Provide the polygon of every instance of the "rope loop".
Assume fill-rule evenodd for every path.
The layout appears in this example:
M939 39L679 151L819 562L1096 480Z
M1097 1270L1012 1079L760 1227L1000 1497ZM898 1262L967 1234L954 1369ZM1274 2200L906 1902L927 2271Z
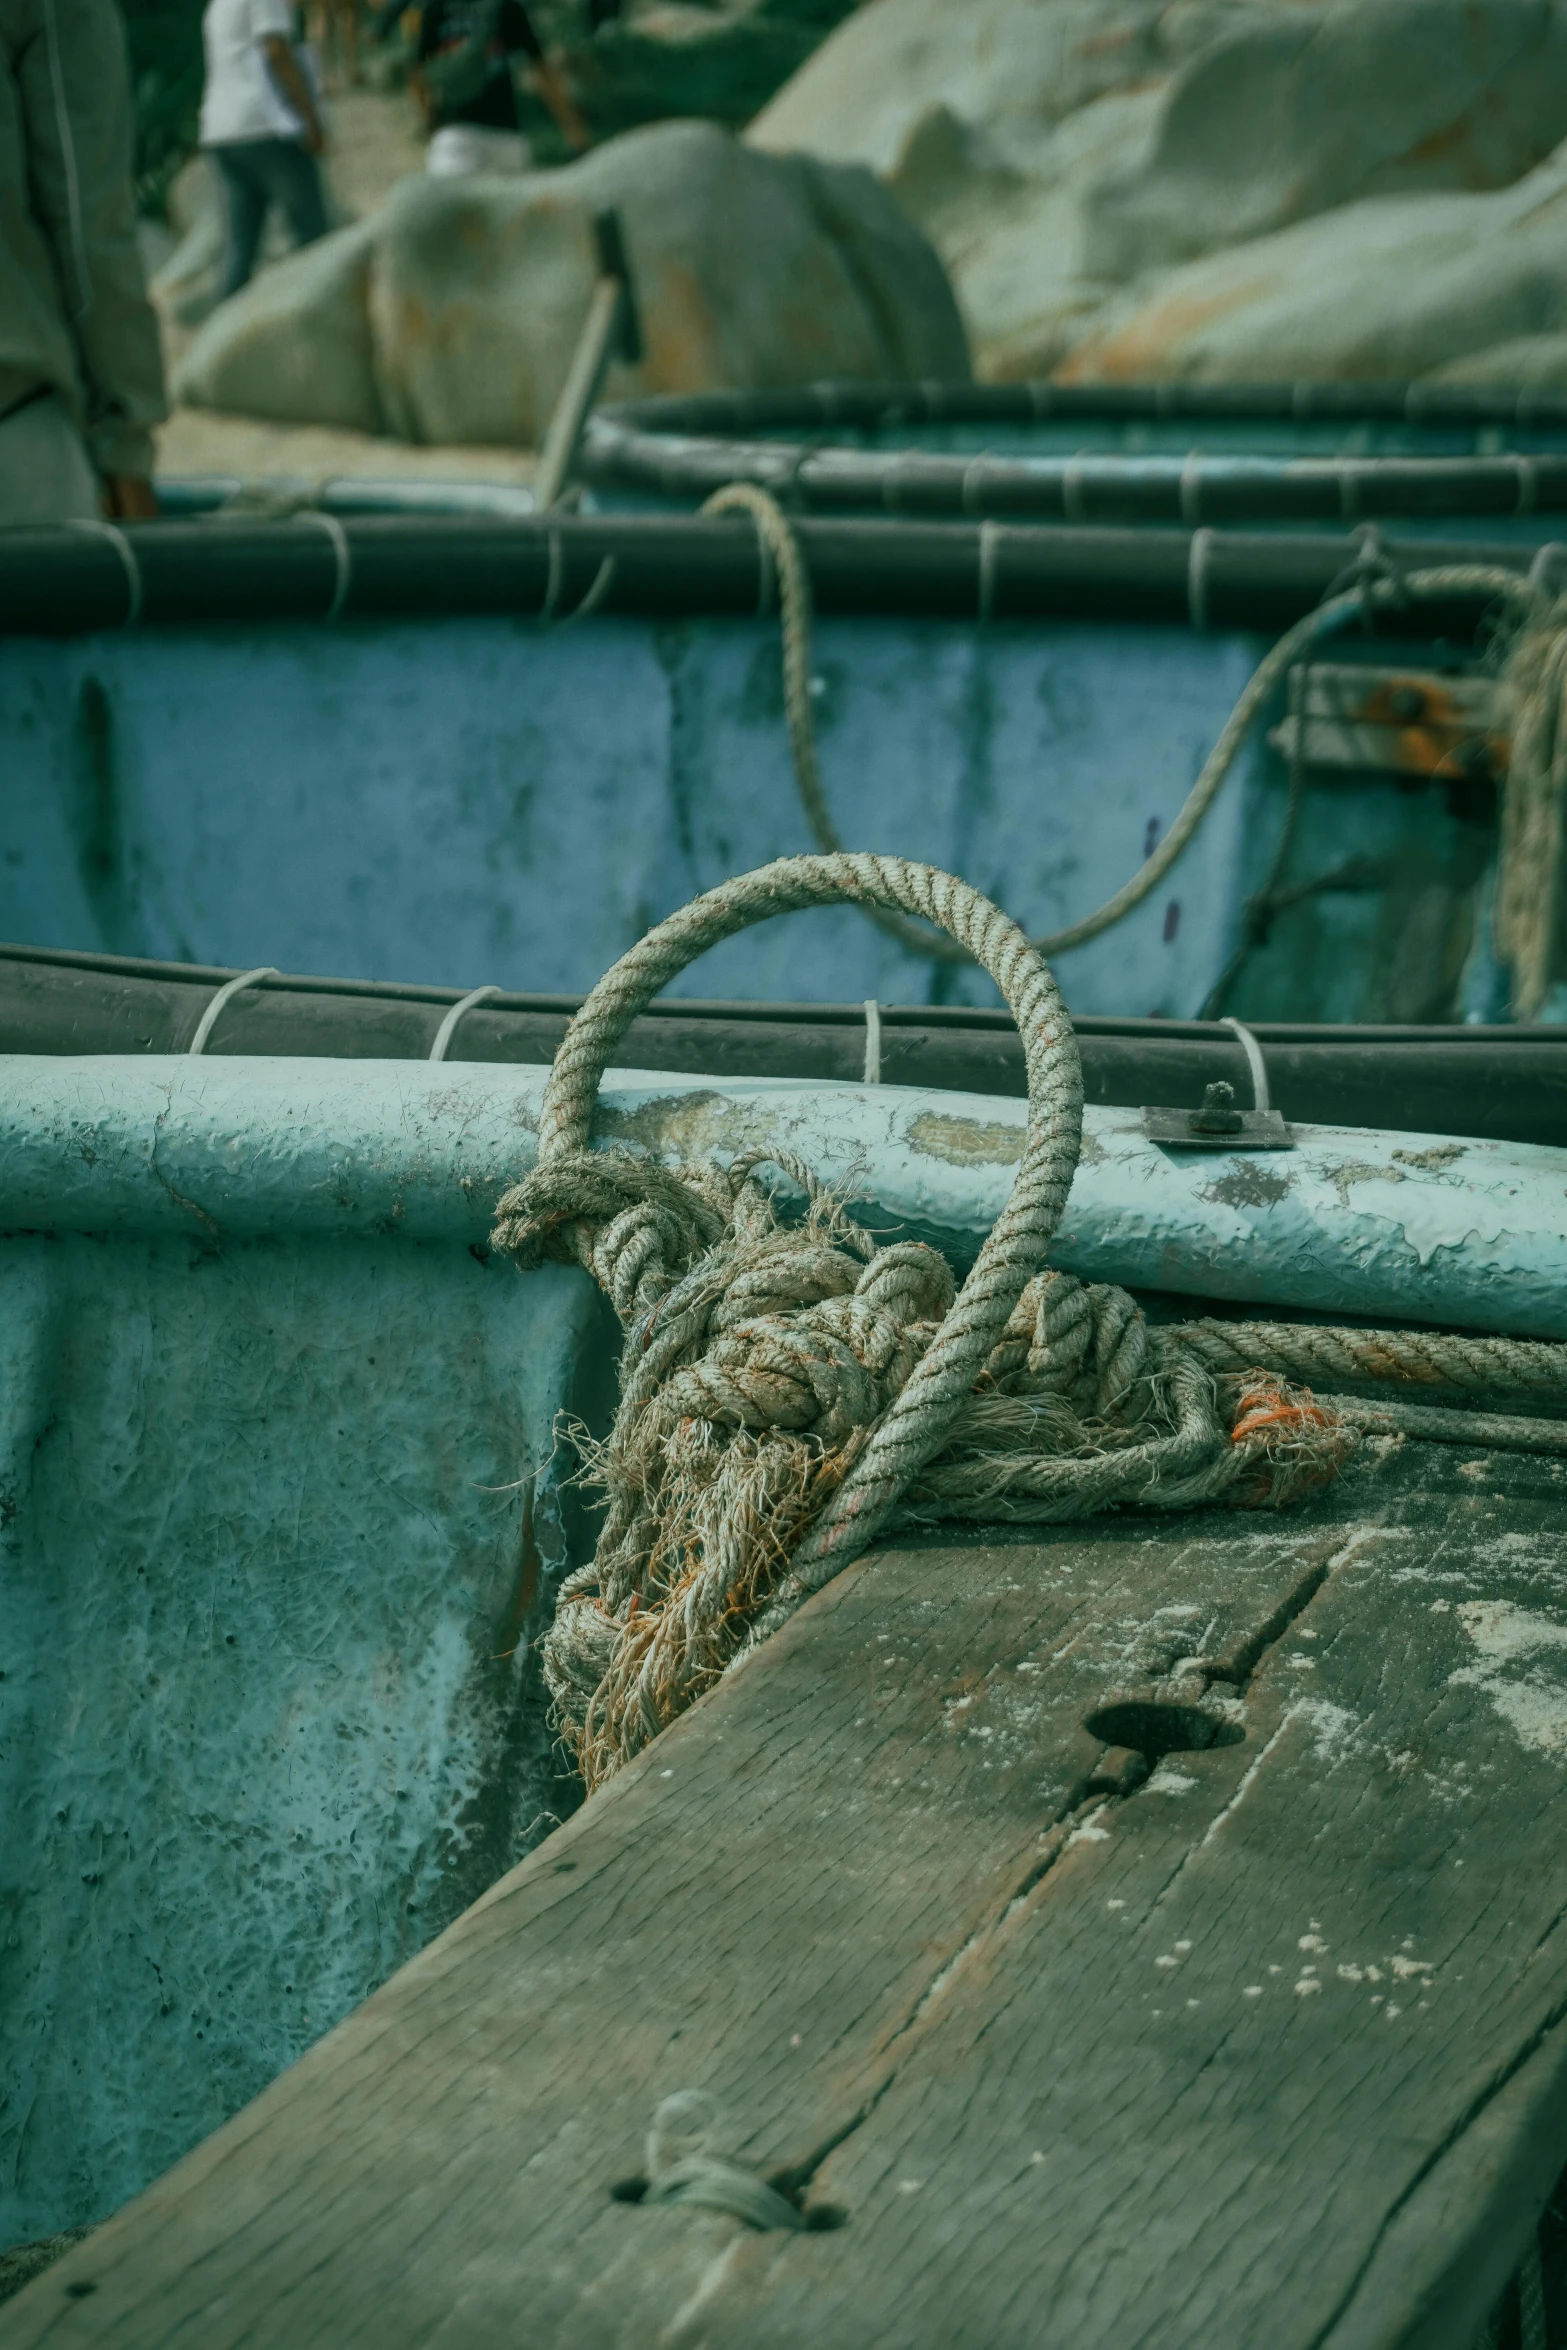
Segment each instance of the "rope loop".
M1260 1372L1235 1382L1228 1403L1201 1358L1150 1327L1125 1291L1076 1281L1046 1263L1081 1149L1082 1081L1073 1029L1048 967L1007 915L952 875L894 858L843 855L784 859L720 886L656 926L600 980L571 1024L546 1087L536 1169L500 1201L494 1244L524 1267L555 1257L589 1269L624 1328L619 1411L607 1441L583 1444L586 1476L608 1503L594 1561L567 1578L543 1655L558 1722L592 1785L606 1777L899 1518L1062 1519L1117 1505L1189 1506L1220 1497L1276 1502L1330 1474L1347 1441L1337 1420ZM777 1150L673 1169L625 1146L589 1147L599 1085L626 1027L697 955L750 924L791 910L839 902L937 924L995 979L1022 1036L1029 1089L1026 1134L1010 1196L961 1287L939 1252L918 1241L878 1242L808 1170ZM770 1162L804 1197L804 1214L788 1219L761 1170Z

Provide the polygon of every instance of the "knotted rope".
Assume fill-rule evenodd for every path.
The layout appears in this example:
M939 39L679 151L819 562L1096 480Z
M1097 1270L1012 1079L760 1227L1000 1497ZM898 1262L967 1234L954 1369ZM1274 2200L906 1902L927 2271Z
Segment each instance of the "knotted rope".
M977 891L938 870L890 858L842 855L784 859L708 892L648 933L593 989L563 1040L545 1093L536 1170L500 1201L494 1244L526 1267L549 1255L586 1266L614 1305L625 1331L619 1411L607 1442L589 1449L588 1474L608 1503L594 1562L566 1579L543 1658L559 1721L590 1786L600 1783L897 1518L1063 1521L1115 1506L1282 1502L1331 1476L1350 1440L1337 1417L1255 1365L1219 1377L1179 1332L1150 1328L1127 1293L1048 1271L1045 1261L1080 1154L1082 1087L1075 1037L1052 976L1016 925ZM695 956L752 922L798 908L842 901L938 925L994 978L1022 1034L1028 1085L1026 1140L1010 1196L960 1290L940 1253L918 1242L878 1243L796 1163L775 1152L671 1170L625 1147L588 1148L598 1083L626 1026ZM757 1171L770 1160L807 1195L804 1223L786 1227Z

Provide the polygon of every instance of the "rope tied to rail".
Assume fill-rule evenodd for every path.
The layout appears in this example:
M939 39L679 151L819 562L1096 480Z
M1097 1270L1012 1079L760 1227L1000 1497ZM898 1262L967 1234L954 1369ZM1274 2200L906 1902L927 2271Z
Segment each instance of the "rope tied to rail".
M1492 565L1449 565L1406 571L1394 560L1374 523L1357 529L1355 560L1331 582L1318 606L1282 634L1248 681L1169 828L1126 883L1091 913L1030 943L1051 956L1088 943L1125 919L1159 887L1201 828L1264 708L1315 644L1356 618L1368 631L1377 614L1474 595L1496 598L1522 623L1504 678L1504 699L1515 711L1513 761L1506 788L1495 922L1500 951L1515 970L1514 1013L1529 1018L1547 992L1559 920L1556 878L1567 849L1567 601L1558 606L1541 583ZM715 492L701 508L703 514L743 513L756 529L766 581L776 583L781 628L784 707L796 786L813 841L828 856L845 853L821 780L812 697L813 608L809 575L794 526L777 499L754 482L735 481ZM872 921L907 950L939 963L971 960L962 944L885 909L865 907ZM1290 807L1275 864L1254 911L1261 920L1276 894L1299 814L1302 755L1295 760ZM1361 878L1347 869L1323 881L1353 883ZM1227 972L1210 994L1216 1005L1233 973ZM986 617L993 594L988 586L979 598Z
M889 857L788 858L720 886L653 929L597 983L562 1042L545 1094L537 1169L500 1201L494 1243L524 1267L552 1257L586 1266L615 1307L625 1333L618 1412L607 1440L585 1446L585 1476L607 1503L594 1561L565 1580L543 1658L559 1724L592 1787L639 1751L727 1668L896 1520L1064 1521L1118 1506L1283 1503L1331 1477L1351 1442L1338 1416L1262 1367L1217 1375L1177 1331L1150 1327L1127 1292L1053 1272L1045 1262L1080 1155L1082 1091L1076 1041L1053 977L1015 924L976 890L940 871ZM846 902L941 926L994 978L1023 1035L1029 1102L1025 1142L1010 1196L960 1289L940 1253L920 1242L878 1240L801 1166L777 1150L671 1169L627 1147L588 1148L597 1088L617 1041L647 1002L699 953L754 921L806 906ZM760 1171L768 1162L805 1194L804 1220L787 1223Z
M1492 921L1497 956L1510 968L1513 1017L1526 1021L1537 1017L1558 974L1562 946L1564 861L1567 857L1567 598L1556 599L1540 589L1509 650L1502 673L1499 720L1511 747L1501 803L1501 825Z

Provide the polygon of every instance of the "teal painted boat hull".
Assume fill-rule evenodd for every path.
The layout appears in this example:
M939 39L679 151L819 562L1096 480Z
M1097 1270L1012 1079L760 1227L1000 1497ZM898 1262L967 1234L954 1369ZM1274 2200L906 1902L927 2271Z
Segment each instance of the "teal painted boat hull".
M0 1917L0 2246L103 2216L249 2098L544 1835L575 1798L553 1758L534 1653L561 1574L590 1544L555 1431L561 1411L602 1426L611 1398L616 1331L586 1275L556 1266L519 1277L484 1247L498 1193L532 1163L545 1071L514 1067L108 1055L5 1058L0 1136L0 1546L8 1601L0 1631ZM1266 1159L1159 1152L1127 1111L1096 1110L1055 1259L1079 1272L1197 1295L1567 1338L1562 1149L1318 1128ZM670 1157L768 1142L797 1152L883 1224L926 1234L965 1263L1006 1195L1020 1150L1024 1105L992 1096L618 1072L607 1084L599 1130Z

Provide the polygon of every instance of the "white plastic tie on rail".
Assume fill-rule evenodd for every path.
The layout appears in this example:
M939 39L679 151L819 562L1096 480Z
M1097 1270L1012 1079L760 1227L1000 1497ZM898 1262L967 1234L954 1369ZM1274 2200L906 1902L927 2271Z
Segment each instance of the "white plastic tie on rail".
M864 1001L866 1033L863 1081L866 1085L878 1085L882 1082L881 1067L882 1026L879 1002L872 998Z
M487 984L471 990L449 1008L437 1031L428 1056L429 1062L436 1063L445 1061L458 1027L469 1011L479 1004L495 997L504 992L497 984Z
M131 627L138 622L143 607L144 595L143 579L135 550L125 533L117 524L98 518L75 518L70 527L104 537L112 545L125 573L128 586L128 605L122 626Z
M985 520L980 524L978 554L978 591L977 618L982 625L988 623L993 617L997 579L998 554L1002 535L1002 526L993 520Z
M336 566L334 591L324 617L325 623L335 622L342 614L350 591L352 574L352 556L345 529L338 517L318 509L303 509L293 517L296 523L317 527L326 533L332 544Z
M551 529L547 538L548 566L545 597L538 615L539 624L546 625L555 622L560 598L565 581L565 553L562 535L558 529ZM564 626L588 616L603 602L615 575L617 560L613 554L602 558L594 578L578 605L560 619L557 625Z
M1202 453L1196 448L1191 448L1183 461L1179 482L1179 503L1181 518L1188 527L1195 528L1201 524L1202 492L1203 488Z
M962 475L960 501L962 511L967 515L973 515L977 510L975 492L983 469L989 464L991 451L981 451L975 455L965 467Z
M1531 513L1536 510L1539 482L1539 468L1536 458L1526 454L1512 453L1510 461L1515 471L1517 483L1515 512L1519 514Z
M1215 534L1211 527L1205 526L1194 531L1190 542L1188 560L1188 608L1190 624L1194 631L1202 633L1208 629L1208 568L1212 544Z
M902 476L912 466L917 468L919 460L917 451L905 451L896 455L882 472L882 503L885 511L893 515L901 515L904 511L901 493Z
M613 583L618 563L617 557L611 553L603 558L593 579L578 605L563 617L557 625L564 628L590 616L602 605Z
M1062 506L1065 519L1071 524L1082 524L1086 519L1083 501L1082 471L1084 452L1079 451L1067 460L1062 472Z
M1530 588L1543 595L1555 595L1558 591L1556 582L1563 565L1567 563L1567 543L1553 540L1544 543L1535 552L1527 574L1527 581Z
M263 980L278 975L275 967L263 966L239 974L219 987L207 1004L187 1050L190 1056L204 1055L211 1034L223 1010L233 997Z
M1244 1050L1251 1076L1254 1093L1254 1108L1259 1113L1266 1113L1272 1108L1269 1082L1264 1056L1258 1041L1252 1031L1236 1017L1226 1016L1220 1023L1233 1032Z

